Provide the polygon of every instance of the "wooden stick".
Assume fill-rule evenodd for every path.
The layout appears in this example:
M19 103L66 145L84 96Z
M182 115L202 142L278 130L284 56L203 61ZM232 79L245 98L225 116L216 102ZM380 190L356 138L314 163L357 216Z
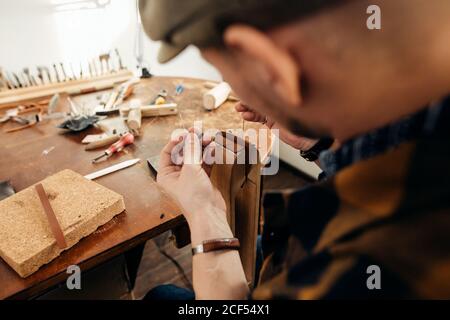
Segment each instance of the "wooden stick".
M164 116L177 114L178 112L177 104L173 103L168 104L155 105L141 106L140 108L142 117ZM123 107L120 111L121 115L125 117L128 116L129 113L131 109L130 107Z

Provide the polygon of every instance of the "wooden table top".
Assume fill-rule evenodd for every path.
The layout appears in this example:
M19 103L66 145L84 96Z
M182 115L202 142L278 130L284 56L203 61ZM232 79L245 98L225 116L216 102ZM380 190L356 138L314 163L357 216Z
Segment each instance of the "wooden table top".
M100 133L99 129L91 128L78 134L67 133L55 127L62 120L54 120L41 123L34 127L12 133L3 133L11 124L0 125L0 137L2 148L2 154L0 158L0 181L9 180L17 192L63 169L70 169L84 175L129 159L140 158L141 162L130 168L96 179L97 182L123 195L125 200L126 210L109 222L30 276L24 279L20 278L4 261L0 259L0 299L9 298L27 298L35 295L67 278L66 270L68 266L76 264L83 270L91 268L147 240L180 224L184 221L179 209L169 197L156 184L148 169L146 159L156 156L167 142L174 128L187 128L193 126L195 120L202 120L204 128L216 128L221 130L242 128L243 123L232 102L228 102L215 111L206 111L202 106L202 96L205 91L202 80L182 78L156 77L142 81L136 86L133 97L147 102L162 89L169 91L169 100L178 103L179 115L143 119L141 135L132 146L128 146L124 152L114 155L106 161L92 165L91 160L103 150L85 151L81 141L86 135ZM101 93L95 93L74 98L81 105L93 102ZM184 91L180 96L175 96L175 86L183 83Z

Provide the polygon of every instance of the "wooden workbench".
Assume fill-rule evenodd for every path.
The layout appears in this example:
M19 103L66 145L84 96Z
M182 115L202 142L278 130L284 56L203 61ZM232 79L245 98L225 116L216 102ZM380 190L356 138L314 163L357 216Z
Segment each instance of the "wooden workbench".
M0 181L9 180L17 192L40 180L63 169L71 169L84 175L122 161L134 158L141 158L141 163L119 172L97 179L97 182L123 195L125 199L126 211L121 214L54 260L26 279L21 278L0 258L0 299L9 298L26 298L34 296L59 283L67 278L66 270L69 265L77 264L85 271L142 243L155 236L182 224L184 220L178 207L156 184L147 167L146 159L158 155L175 128L187 128L193 126L195 120L203 120L204 129L215 128L222 130L242 128L243 124L239 114L234 111L234 103L228 102L215 111L208 112L202 108L203 81L183 78L154 77L143 81L137 86L133 97L148 101L162 89L168 90L170 99L178 104L180 114L166 117L143 119L142 133L134 145L128 146L124 152L113 156L107 161L95 165L90 162L101 150L85 152L81 140L88 134L100 133L98 129L92 128L78 134L66 133L55 127L62 120L53 120L18 132L8 133L3 132L10 124L0 125L0 139L3 153L0 157ZM93 102L100 93L76 97L75 101L81 104ZM185 89L181 95L175 96L175 86L182 83Z

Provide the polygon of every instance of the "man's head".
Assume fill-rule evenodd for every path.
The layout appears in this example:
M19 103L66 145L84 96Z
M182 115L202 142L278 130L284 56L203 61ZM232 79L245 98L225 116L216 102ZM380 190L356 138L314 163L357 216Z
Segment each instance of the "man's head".
M295 133L312 137L331 136L345 140L355 135L383 125L415 111L426 104L450 92L450 46L448 42L450 4L449 0L436 0L432 3L422 0L349 1L311 0L224 1L216 12L212 1L141 0L141 13L144 27L152 38L167 42L162 57L171 57L185 46L191 43L200 47L204 57L216 66L244 102L260 113L268 115ZM187 13L181 19L175 14L173 23L162 24L155 22L153 13L157 12L162 2L179 4L171 9ZM378 4L382 11L382 30L369 30L366 25L367 7L372 4ZM254 3L265 3L261 8ZM165 20L172 18L162 15ZM230 8L225 3L233 4Z

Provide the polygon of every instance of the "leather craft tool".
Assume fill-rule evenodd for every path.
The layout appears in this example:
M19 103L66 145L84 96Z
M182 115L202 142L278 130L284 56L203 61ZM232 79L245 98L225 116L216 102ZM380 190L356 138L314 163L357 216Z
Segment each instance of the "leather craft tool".
M103 134L98 134L86 135L84 138L81 142L83 144L87 144L98 141L102 140L108 137L109 135L105 133L101 133Z
M133 78L133 74L121 65L121 70L114 70L111 68L110 55L106 54L88 60L88 64L83 71L84 66L81 62L79 70L74 70L73 63L66 64L62 62L52 63L49 68L44 66L39 65L33 68L26 67L17 73L0 70L0 109L15 107L27 102L36 100L42 98L48 98L57 93L73 95L89 93L112 88ZM125 99L131 92L126 90L121 94ZM120 98L118 104L122 103Z
M135 104L131 106L129 111L128 114L127 120L127 124L131 131L136 135L140 133L141 124L142 120L142 114L140 106Z
M117 164L98 171L92 173L85 176L85 178L89 180L93 180L95 179L109 174L129 167L134 165L140 161L140 159L131 159L133 160L128 160Z
M170 115L174 115L178 113L178 108L176 103L168 103L170 104L152 105L145 105L140 107L142 117L165 116ZM125 107L122 107L120 110L121 115L125 117L127 117L129 113L131 108L129 106Z
M62 81L69 81L73 79L70 79L67 75L66 71L64 67L64 65L61 61L60 65L63 77L64 77L64 80Z
M106 136L102 139L96 140L98 141L93 141L87 144L85 148L86 151L93 150L109 145L116 142L120 139L120 136L118 135L113 135L111 136Z
M16 73L12 73L12 74L14 78L14 79L18 85L18 87L23 88L24 86L21 82L17 74Z
M132 95L134 90L134 85L138 83L139 79L134 78L122 84L114 90L111 93L108 100L105 105L100 104L95 110L96 115L108 115L112 114L119 113L119 108L123 101Z
M161 90L160 90L156 96L151 100L150 105L160 104L164 104L168 95L168 94L167 90L163 89ZM157 103L158 101L159 99L159 102L164 101L163 103Z
M134 143L134 138L133 134L129 133L126 134L120 138L120 140L111 145L108 149L104 151L104 153L96 158L91 162L96 163L101 159L106 158L108 158L115 153L122 151L126 146Z
M203 99L203 104L204 108L208 110L212 110L216 109L222 105L228 98L231 92L231 87L225 82L223 82L218 85L204 94Z
M56 80L59 84L61 81L61 80L58 69L57 68L56 64L53 64L53 68L55 75Z
M115 51L117 58L119 66L120 71L121 70L125 69L125 67L123 65L121 57L117 48L116 47Z

